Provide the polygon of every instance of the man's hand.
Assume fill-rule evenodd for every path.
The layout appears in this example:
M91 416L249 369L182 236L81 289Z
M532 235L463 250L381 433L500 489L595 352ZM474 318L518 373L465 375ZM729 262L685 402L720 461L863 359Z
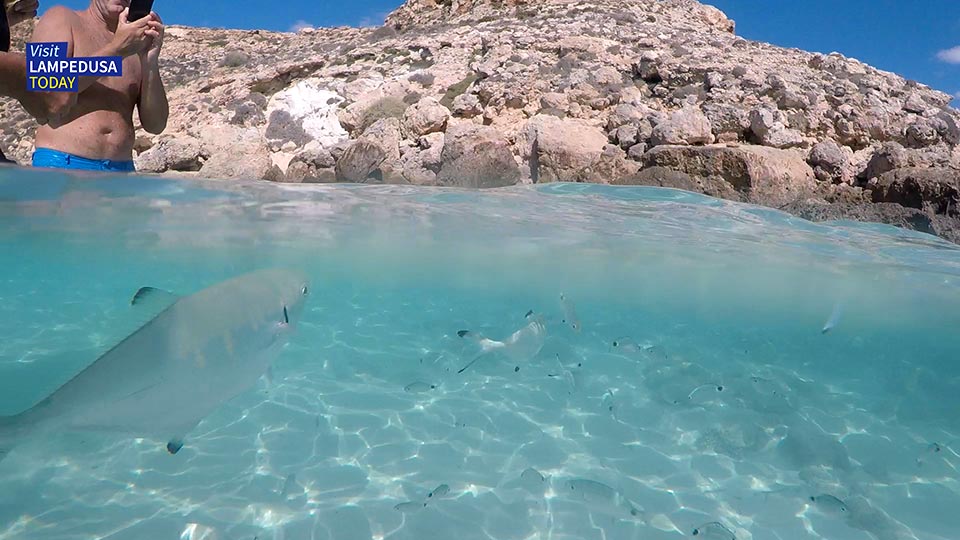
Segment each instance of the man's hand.
M143 19L149 19L150 29L146 32L150 39L149 44L144 50L139 53L142 64L144 68L154 68L158 66L159 57L163 42L164 32L165 28L161 19L155 12L152 12Z
M20 1L11 6L7 13L8 23L11 27L27 20L30 20L36 17L39 6L39 0L20 0Z
M128 21L129 8L125 8L119 17L117 28L111 45L118 55L125 58L145 51L154 37L158 34L153 28L153 19L148 16L132 22Z

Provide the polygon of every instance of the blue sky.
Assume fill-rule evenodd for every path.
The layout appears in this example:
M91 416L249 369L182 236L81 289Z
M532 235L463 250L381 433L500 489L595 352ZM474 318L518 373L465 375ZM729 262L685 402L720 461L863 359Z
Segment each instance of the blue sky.
M770 42L779 45L826 53L837 51L882 69L895 72L960 97L960 0L712 0L708 2L720 8L737 22L737 33L746 38ZM379 24L387 13L400 4L402 0L290 0L275 2L260 0L155 0L155 9L168 23L189 25L253 29L288 30L298 25L330 26ZM62 0L63 4L76 8L88 5L88 0ZM40 0L44 6L54 5L50 0Z

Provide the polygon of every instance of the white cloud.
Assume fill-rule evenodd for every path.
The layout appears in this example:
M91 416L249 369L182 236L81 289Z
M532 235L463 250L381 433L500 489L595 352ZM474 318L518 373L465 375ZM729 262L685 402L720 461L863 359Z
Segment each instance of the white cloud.
M960 45L952 48L939 51L936 56L941 61L946 63L955 64L960 64Z
M953 95L954 98L960 100L960 91L956 92Z
M302 20L298 20L293 24L289 30L291 32L298 32L304 29L311 29L316 28L312 24L306 21Z

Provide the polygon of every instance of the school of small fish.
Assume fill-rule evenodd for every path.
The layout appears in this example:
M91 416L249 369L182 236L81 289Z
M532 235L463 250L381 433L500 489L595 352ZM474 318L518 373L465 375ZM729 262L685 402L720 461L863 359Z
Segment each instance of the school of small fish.
M582 504L585 510L610 516L615 519L645 522L647 513L615 487L590 478L570 478L563 480L547 476L531 467L520 472L519 481L528 491L539 492L552 485L557 496ZM748 375L735 381L707 380L687 390L671 400L674 405L698 406L725 405L724 399L742 400L745 391L761 398L764 407L775 411L777 407L794 411L790 388L779 381L759 375ZM529 363L543 348L547 330L542 316L532 321L533 310L526 314L527 323L503 341L492 340L467 329L457 333L461 338L473 340L481 345L481 352L457 372L462 374L480 359L497 352L515 363ZM629 336L620 336L610 341L612 351L632 357L637 357L668 370L676 368L663 346L652 342L639 342ZM829 493L802 495L803 488L794 487L771 491L759 491L765 494L779 493L805 500L809 507L827 517L839 519L850 519L850 510L843 500ZM737 540L736 527L716 520L700 524L688 530L691 536L708 540ZM578 336L583 328L574 303L569 295L563 293L559 295L560 324ZM547 377L566 380L572 393L577 390L575 368L564 365L558 354L554 354L556 368L547 373ZM600 398L600 409L618 422L618 404L616 388L609 388ZM837 301L820 334L828 334L836 329L843 313L843 304ZM929 444L916 460L919 466L942 455L945 447L935 442ZM398 510L421 508L427 503L409 502L398 505ZM730 387L737 396L723 397L731 392ZM513 371L521 369L518 364Z

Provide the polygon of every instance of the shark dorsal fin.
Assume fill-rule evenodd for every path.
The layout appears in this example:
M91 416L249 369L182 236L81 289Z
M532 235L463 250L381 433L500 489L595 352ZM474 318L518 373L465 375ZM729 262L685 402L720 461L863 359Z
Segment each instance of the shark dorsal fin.
M152 287L141 287L135 294L131 300L131 305L137 307L146 307L162 311L177 301L180 297L172 292Z

